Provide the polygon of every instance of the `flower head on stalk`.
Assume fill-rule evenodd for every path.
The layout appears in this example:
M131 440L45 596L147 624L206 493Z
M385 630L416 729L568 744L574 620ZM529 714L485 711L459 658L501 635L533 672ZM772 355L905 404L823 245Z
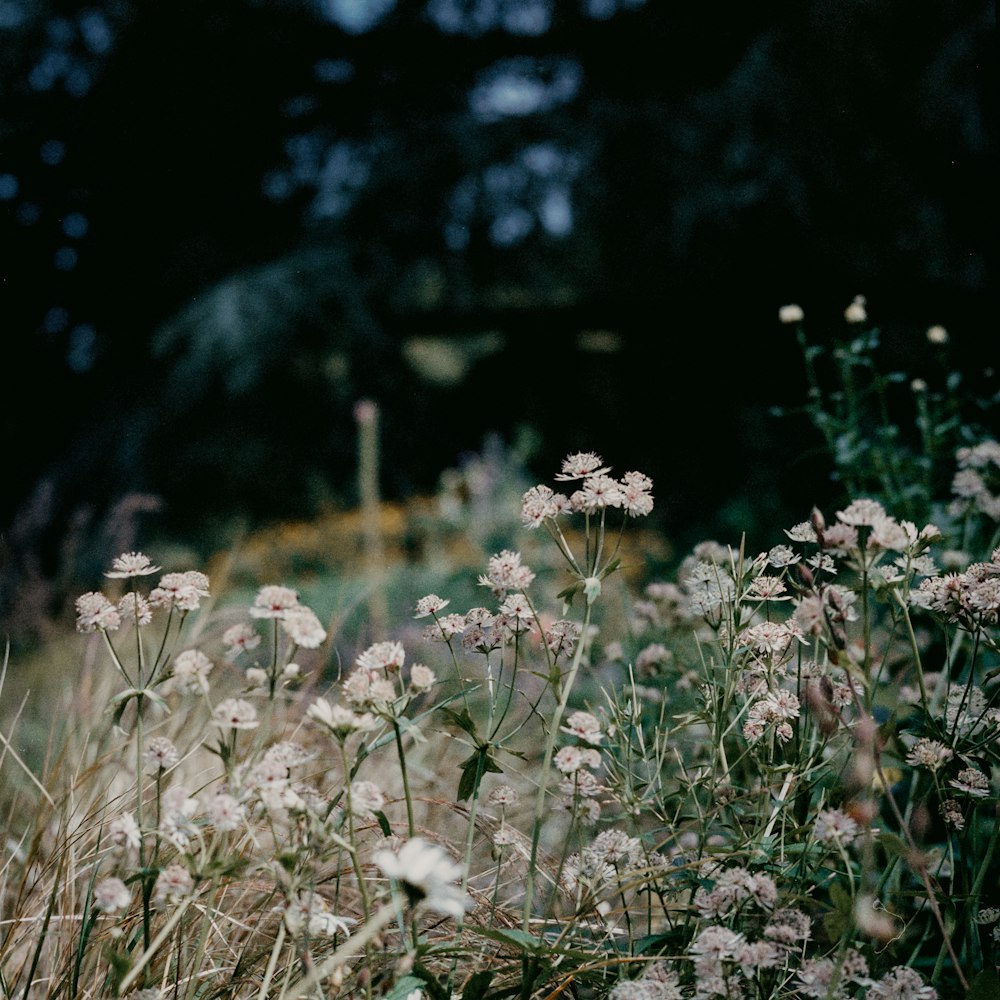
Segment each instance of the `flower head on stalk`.
M419 837L414 837L404 843L397 852L385 850L376 853L373 860L386 876L399 883L412 906L420 905L430 910L458 918L462 916L470 904L469 897L452 883L462 877L463 869L452 861L443 849Z
M122 554L113 560L111 570L105 573L105 577L120 579L148 575L158 572L161 567L153 565L150 559L142 553L132 552Z

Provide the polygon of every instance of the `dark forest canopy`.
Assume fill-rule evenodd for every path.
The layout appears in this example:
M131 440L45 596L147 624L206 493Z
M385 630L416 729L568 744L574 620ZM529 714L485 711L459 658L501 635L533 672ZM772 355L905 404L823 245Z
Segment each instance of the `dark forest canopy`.
M526 425L540 434L542 473L569 450L594 448L652 472L669 517L707 522L729 494L785 500L773 463L810 440L802 428L772 426L768 407L801 398L796 356L775 321L779 304L801 301L818 337L836 328L851 297L864 292L890 351L920 361L912 339L933 323L945 323L974 360L995 323L995 64L993 3L840 0L721 6L616 0L426 0L315 0L65 4L0 0L0 227L7 358L2 429L8 479L1 518L59 530L82 503L101 508L133 489L164 498L166 523L192 529L207 516L302 517L324 502L353 500L353 404L367 396L383 405L387 495L431 489L439 472L493 429L510 436ZM39 483L51 502L38 511Z

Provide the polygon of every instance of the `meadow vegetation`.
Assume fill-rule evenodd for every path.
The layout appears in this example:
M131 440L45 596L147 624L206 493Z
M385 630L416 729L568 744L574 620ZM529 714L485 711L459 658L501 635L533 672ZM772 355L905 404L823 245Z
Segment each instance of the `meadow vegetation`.
M375 564L356 578L306 588L291 576L247 582L252 551L223 587L199 567L157 565L154 553L110 553L105 581L76 600L76 633L50 645L44 735L28 700L10 696L16 664L4 664L0 759L4 840L0 866L0 997L250 1000L334 997L449 1000L567 997L617 1000L996 997L1000 988L1000 875L997 765L1000 760L1000 444L987 430L995 399L980 399L948 364L948 332L927 330L941 367L918 378L878 370L878 337L859 298L845 312L843 336L825 347L810 343L801 309L781 309L781 333L799 341L807 384L803 409L825 444L841 500L759 538L705 539L661 575L662 551L642 533L656 490L642 470L618 470L593 452L570 453L548 483L523 482L523 465L494 454L449 475L435 505L421 509L423 559L386 577ZM400 594L410 595L404 621L387 615Z

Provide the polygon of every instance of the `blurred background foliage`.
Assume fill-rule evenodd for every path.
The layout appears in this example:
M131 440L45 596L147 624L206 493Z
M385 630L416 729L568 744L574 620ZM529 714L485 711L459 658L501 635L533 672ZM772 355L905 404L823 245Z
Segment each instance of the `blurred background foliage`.
M635 0L178 0L169 4L0 0L0 287L7 359L0 416L5 462L0 613L12 623L56 613L69 587L95 576L113 553L160 536L205 557L262 523L309 518L356 503L354 404L369 397L382 409L382 494L392 502L437 491L440 476L495 433L510 444L527 475L547 480L567 451L592 449L655 478L658 524L682 545L786 516L790 524L834 488L809 421L772 416L804 400L801 360L776 308L796 300L820 343L843 332L843 307L863 292L889 365L931 366L924 329L939 322L951 330L957 363L979 374L995 361L996 8L984 0L804 0L727 6Z

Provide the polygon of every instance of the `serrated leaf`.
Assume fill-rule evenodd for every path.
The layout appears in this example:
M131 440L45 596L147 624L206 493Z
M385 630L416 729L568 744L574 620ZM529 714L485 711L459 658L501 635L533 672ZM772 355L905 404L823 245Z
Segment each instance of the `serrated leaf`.
M477 792L483 776L486 772L503 773L500 767L493 758L491 748L487 745L480 748L460 765L462 772L457 794L457 801L464 801L474 796Z

